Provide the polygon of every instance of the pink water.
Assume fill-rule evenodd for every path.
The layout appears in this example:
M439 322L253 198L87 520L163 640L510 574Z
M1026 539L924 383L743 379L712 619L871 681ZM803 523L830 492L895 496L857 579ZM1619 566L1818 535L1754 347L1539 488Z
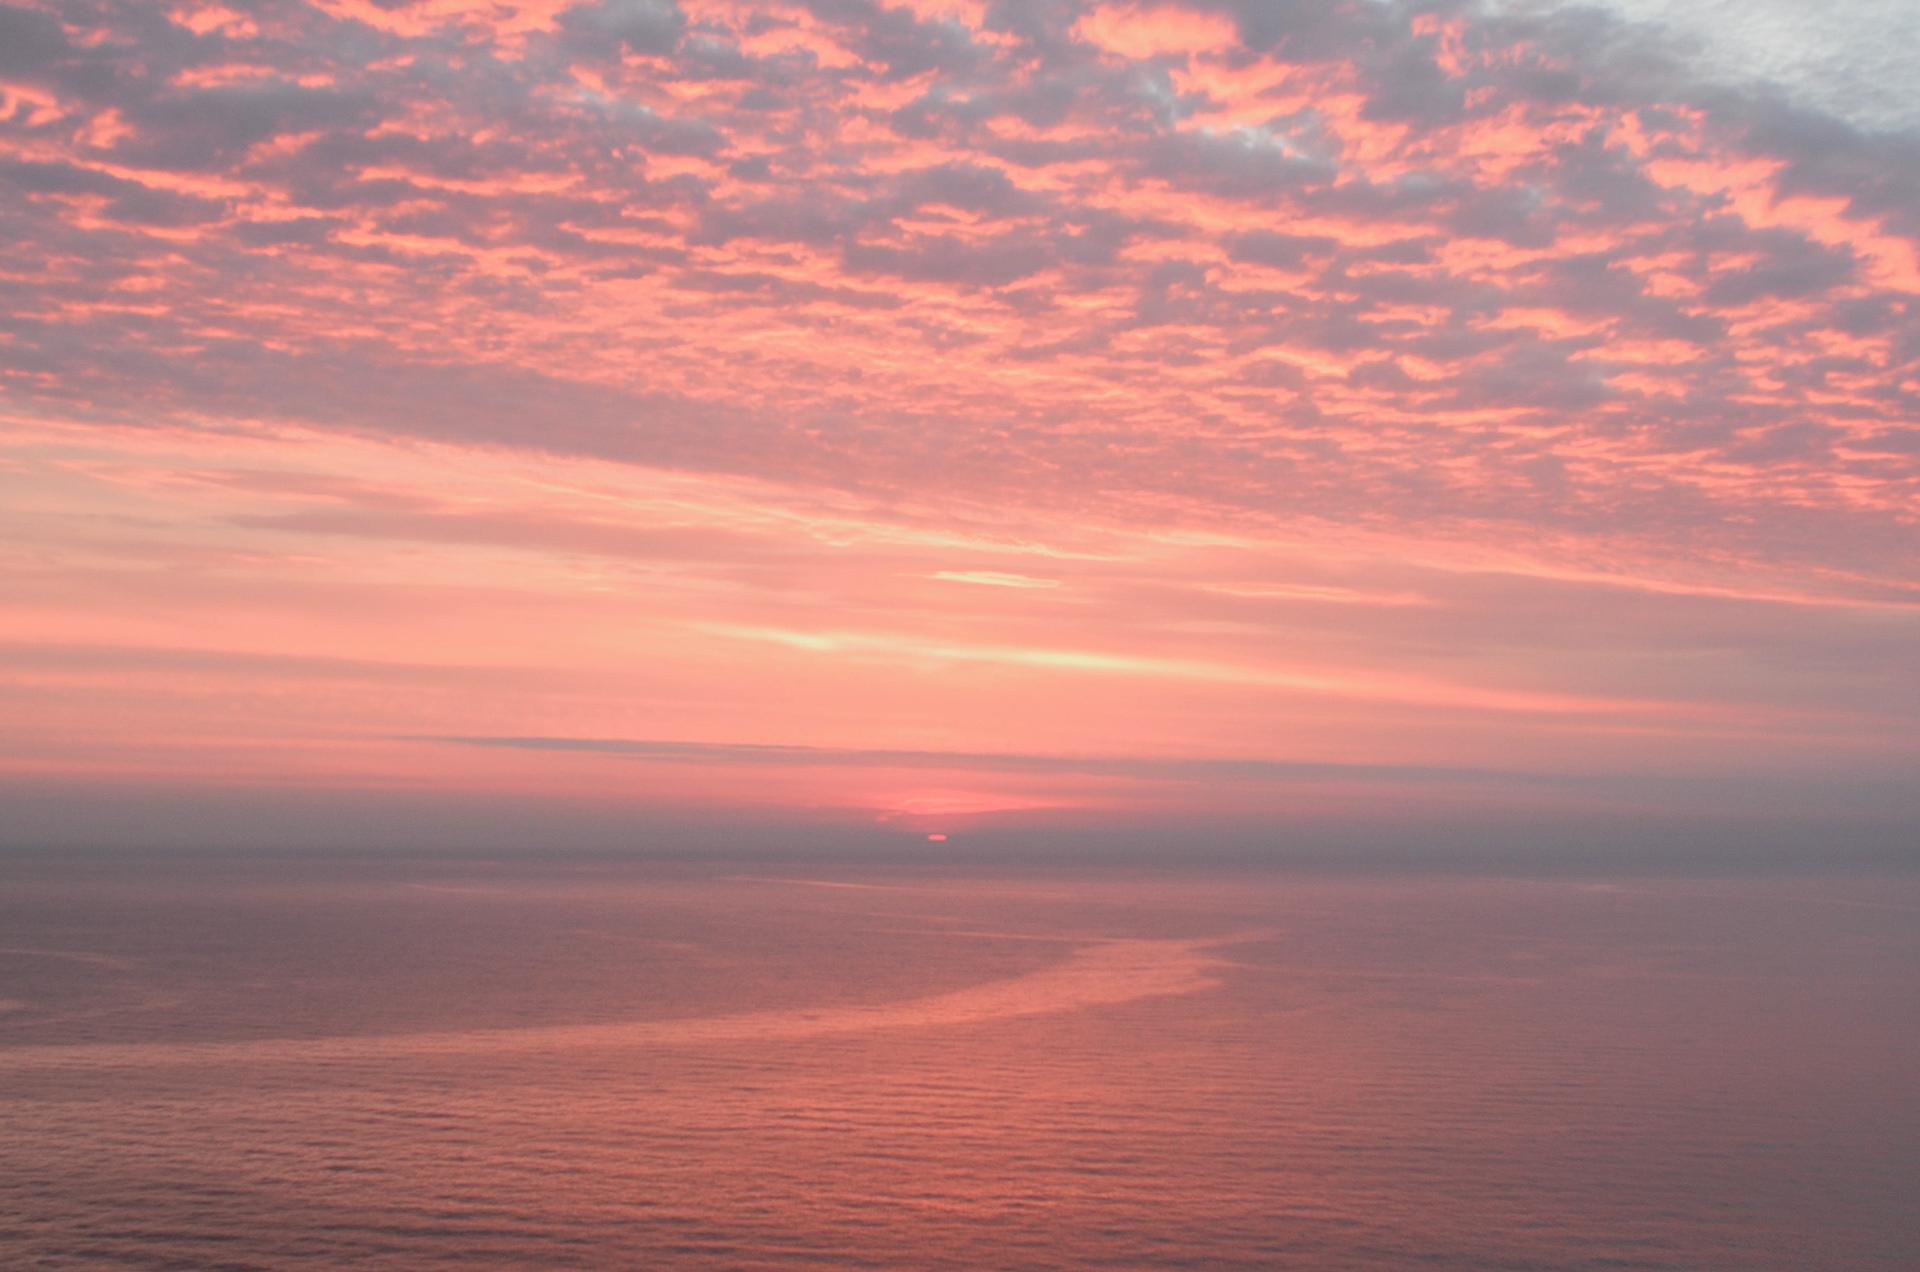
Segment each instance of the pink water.
M112 858L0 862L0 1263L37 1267L697 1267L1908 1268L1920 1262L1913 1182L1920 1174L1920 885L1888 879L1547 880L1053 870L1024 873L897 868L279 859Z

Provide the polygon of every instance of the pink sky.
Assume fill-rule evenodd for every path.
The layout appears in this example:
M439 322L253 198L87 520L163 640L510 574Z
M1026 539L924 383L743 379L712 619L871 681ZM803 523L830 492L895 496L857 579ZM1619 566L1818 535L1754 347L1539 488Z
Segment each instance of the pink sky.
M1498 808L1546 813L1912 819L1920 718L1920 137L1862 131L1765 86L1709 88L1641 29L1593 11L1501 18L1461 4L736 3L713 1L128 4L0 7L0 790L58 792L312 790L593 802L632 811L759 808L933 832L1063 814L1099 821L1207 812L1276 824Z

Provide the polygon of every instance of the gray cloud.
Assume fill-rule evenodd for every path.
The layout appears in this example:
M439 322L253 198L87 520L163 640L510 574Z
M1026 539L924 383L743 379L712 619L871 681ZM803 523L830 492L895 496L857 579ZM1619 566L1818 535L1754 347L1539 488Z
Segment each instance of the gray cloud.
M458 735L413 737L405 740L427 743L534 751L615 755L658 762L754 766L842 766L846 767L968 770L986 772L1077 775L1163 781L1279 783L1341 781L1435 783L1573 783L1575 778L1551 774L1436 766L1305 763L1230 758L1211 759L1111 756L1057 756L1030 754L707 743L641 739Z

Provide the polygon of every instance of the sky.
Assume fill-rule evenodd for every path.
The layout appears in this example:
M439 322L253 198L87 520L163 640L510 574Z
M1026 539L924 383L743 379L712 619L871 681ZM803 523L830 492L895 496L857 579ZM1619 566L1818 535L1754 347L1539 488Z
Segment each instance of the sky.
M1920 125L1899 76L1914 40L1895 3L1584 6L1226 0L1150 3L325 0L237 5L67 2L0 12L0 800L14 806L0 842L389 837L533 809L549 832L623 839L730 818L945 842L1071 825L1095 840L1143 832L1172 857L1214 834L1261 842L1379 832L1411 840L1577 828L1591 845L1773 840L1816 856L1858 842L1910 849L1920 801Z

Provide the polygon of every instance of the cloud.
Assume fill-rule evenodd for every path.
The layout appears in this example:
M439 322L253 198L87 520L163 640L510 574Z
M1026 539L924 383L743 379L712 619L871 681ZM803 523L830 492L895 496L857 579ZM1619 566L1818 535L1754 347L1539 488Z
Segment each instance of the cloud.
M747 767L762 766L961 770L997 773L1115 777L1167 782L1302 783L1333 781L1413 783L1577 783L1578 778L1547 773L1430 766L1305 763L1242 758L1189 758L1100 755L1075 756L693 742L643 739L520 736L424 736L405 740L426 743L544 752L605 754L655 762Z
M687 28L687 16L673 0L603 0L599 3L582 4L566 10L561 16L559 24L583 53L612 52L617 48L640 53L662 54L672 52Z
M899 739L955 716L960 751L987 755L992 731L1163 730L1193 750L1259 754L1264 729L1318 754L1374 755L1406 744L1406 718L1447 719L1491 755L1519 753L1561 726L1610 756L1627 728L1722 728L1710 758L1744 772L1811 746L1807 712L1879 759L1902 752L1920 477L1920 132L1829 75L1816 93L1763 5L1689 49L1629 7L1239 0L951 5L623 0L571 5L258 6L233 17L113 1L0 11L0 408L8 428L5 588L40 640L184 648L209 623L264 655L328 594L431 627L456 649L552 635L538 615L580 604L582 630L624 632L665 670L621 690L689 736L719 736L756 696L864 711L848 733ZM432 565L520 600L456 632ZM342 620L309 654L361 659L398 634ZM518 699L501 713L578 723L582 704ZM313 483L219 485L204 473L279 470ZM417 733L556 733L474 719ZM1765 47L1748 76L1720 75L1726 48ZM1301 685L1297 668L1324 669L1337 694ZM776 668L746 688L716 667ZM1878 65L1849 39L1837 67Z

